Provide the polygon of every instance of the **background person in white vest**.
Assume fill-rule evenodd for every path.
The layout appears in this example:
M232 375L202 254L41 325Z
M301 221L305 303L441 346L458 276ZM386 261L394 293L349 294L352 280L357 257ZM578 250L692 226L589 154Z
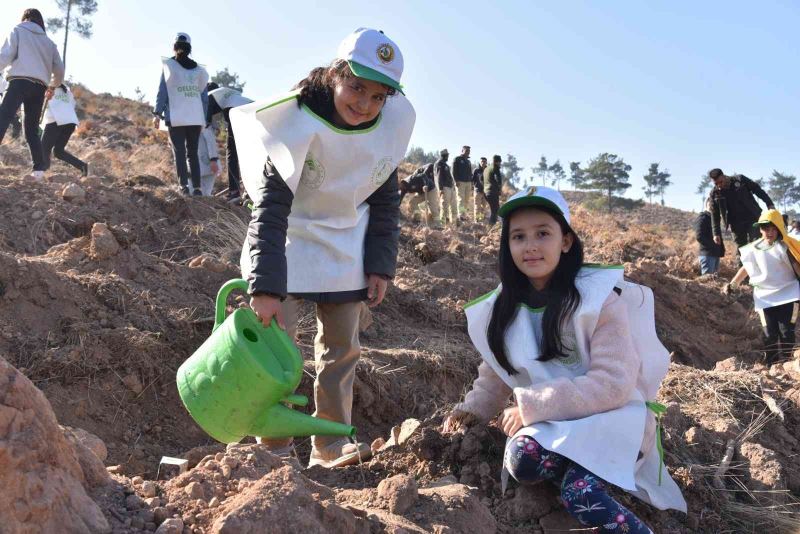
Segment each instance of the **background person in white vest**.
M359 320L363 300L376 307L383 299L390 279L395 274L399 234L399 198L397 168L406 153L416 116L400 85L404 59L397 45L380 31L362 28L349 35L339 46L337 57L330 66L315 68L288 95L231 109L230 116L235 133L244 184L254 206L242 257L242 273L250 281L251 306L265 325L274 319L294 337L300 300L316 304L317 330L314 349L317 373L314 386L315 416L349 424L351 420L355 368L360 355ZM335 437L313 436L309 465L332 467L351 464L371 454L368 443L353 444ZM273 450L288 443L269 441Z
M776 209L764 210L755 225L762 238L740 248L740 258L743 265L728 285L724 288L724 292L729 293L749 276L753 289L754 307L759 316L764 334L765 363L770 364L781 358L791 358L795 343L795 326L800 298L800 285L797 280L800 275L800 241L787 234L784 224L784 219Z
M234 133L230 121L230 109L253 102L252 100L241 95L241 92L235 89L224 87L220 87L214 82L210 82L207 87L209 99L207 122L211 122L214 116L221 113L224 118L227 130L226 143L226 163L228 179L228 188L227 201L235 202L241 198L240 189L241 176L239 162Z
M205 69L189 57L192 49L190 36L185 33L177 33L173 47L175 54L172 58L162 58L162 73L154 111L154 127L158 129L161 118L166 122L172 146L181 192L186 195L190 195L189 178L191 172L191 195L201 196L201 171L198 158L198 146L201 133L206 124L207 106L207 94L206 87L209 77ZM189 165L187 170L187 158Z
M21 106L25 108L24 121L24 132L31 154L33 165L32 175L38 179L43 179L44 167L42 148L38 128L46 93L61 84L64 78L64 66L55 44L46 35L44 21L40 12L36 9L28 9L23 13L22 20L5 40L0 51L0 72L6 69L5 76L9 84L0 106L0 143Z
M44 166L45 171L50 168L51 155L80 170L83 176L88 176L89 165L67 151L65 147L79 122L75 109L76 105L74 95L64 83L55 89L46 109L43 120L44 128L42 138L42 143Z
M198 148L198 156L201 172L201 191L203 196L211 196L213 191L216 178L219 174L219 158L216 137L216 132L212 125L208 125L202 130Z
M502 221L499 259L500 287L465 306L469 335L483 359L476 381L464 400L445 421L444 430L453 432L470 419L488 420L501 413L501 427L508 436L503 468L521 484L552 481L561 487L561 500L568 512L586 526L605 533L653 534L650 529L606 490L611 483L660 508L687 511L684 498L662 463L653 412L666 410L653 402L669 365L669 354L655 335L653 298L650 289L624 281L621 267L584 265L582 243L570 225L569 207L560 192L546 187L529 187L512 196L499 211ZM510 396L514 405L506 407Z

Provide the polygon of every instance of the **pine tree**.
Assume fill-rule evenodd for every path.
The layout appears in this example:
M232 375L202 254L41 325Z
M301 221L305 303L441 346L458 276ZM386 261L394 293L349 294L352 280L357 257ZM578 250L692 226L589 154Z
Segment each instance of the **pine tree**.
M97 0L54 0L58 8L63 13L63 17L48 18L47 23L48 29L54 32L64 29L64 41L62 53L62 60L66 67L67 47L69 32L73 31L83 38L91 38L93 29L92 22L86 18L92 15L97 11Z

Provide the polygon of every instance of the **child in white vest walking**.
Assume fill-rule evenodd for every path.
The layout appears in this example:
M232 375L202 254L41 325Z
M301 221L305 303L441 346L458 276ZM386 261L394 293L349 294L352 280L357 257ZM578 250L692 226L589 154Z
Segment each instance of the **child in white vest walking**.
M795 342L795 327L800 297L800 285L797 280L800 275L800 242L786 233L783 218L778 210L772 209L763 212L755 225L761 233L761 238L739 249L743 265L725 289L727 293L749 276L753 290L754 306L760 318L765 339L766 362L770 364L781 358L791 358Z
M50 167L52 153L55 157L80 170L83 176L88 176L89 168L88 164L67 151L65 147L76 128L79 122L76 112L76 105L73 93L65 84L61 84L54 91L52 96L47 105L43 120L44 127L42 137L42 145L44 166L43 170L47 171Z
M182 194L201 196L201 172L198 156L198 149L201 133L206 124L208 100L206 88L209 77L205 69L189 57L192 49L190 36L185 33L178 33L173 44L174 57L162 59L162 73L154 111L153 127L158 128L161 120L165 120L173 149L176 168ZM190 175L192 191L188 188ZM187 170L187 157L189 165Z
M488 420L501 413L501 428L509 436L504 457L504 470L523 485L548 480L560 486L562 500L569 513L597 532L652 533L633 513L617 502L606 489L610 483L661 509L687 510L681 492L666 470L657 448L656 413L664 409L653 401L670 362L668 354L655 335L652 291L624 281L621 267L584 265L582 243L570 226L569 208L560 193L548 187L530 187L514 195L500 209L502 228L499 257L500 287L466 306L469 335L484 360L471 390L445 421L444 431L453 431L470 421ZM504 409L511 395L515 404Z
M359 320L363 300L375 307L383 300L389 281L395 272L398 242L399 198L397 168L405 154L415 121L415 112L399 85L404 60L397 45L380 31L362 28L349 35L340 45L332 65L315 69L289 94L231 109L230 116L235 135L244 186L254 205L242 256L242 273L250 281L251 307L266 325L274 318L294 337L298 306L303 299L316 305L317 331L314 348L317 372L314 386L315 416L347 424L351 422L355 368L360 355ZM369 445L325 436L313 436L310 464L333 467L351 464L370 455ZM271 442L272 449L288 444Z

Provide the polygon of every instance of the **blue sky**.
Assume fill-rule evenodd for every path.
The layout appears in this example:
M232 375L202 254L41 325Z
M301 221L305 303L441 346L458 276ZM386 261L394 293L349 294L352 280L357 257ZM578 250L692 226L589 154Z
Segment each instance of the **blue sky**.
M226 66L247 81L246 94L259 100L284 91L315 67L330 62L342 37L359 26L379 27L399 44L405 59L404 85L418 115L412 143L433 151L446 146L453 154L469 143L474 156L513 153L524 167L526 177L542 155L567 167L570 161L586 161L601 152L615 152L633 166L629 197L642 197L643 176L651 162L659 162L673 174L666 204L686 209L698 209L701 199L694 193L701 174L715 166L756 178L769 175L773 169L800 175L798 104L800 44L795 36L800 25L800 3L792 1L732 2L565 1L413 2L380 3L357 1L252 2L195 0L191 2L99 0L100 8L94 17L95 35L89 40L70 38L67 72L91 89L132 97L137 86L153 101L160 73L159 56L169 55L175 32L187 31L193 39L194 57L213 73ZM9 32L31 0L3 0L0 10L0 32ZM55 2L43 0L37 4L46 17L56 15ZM54 40L60 45L64 36L55 33Z

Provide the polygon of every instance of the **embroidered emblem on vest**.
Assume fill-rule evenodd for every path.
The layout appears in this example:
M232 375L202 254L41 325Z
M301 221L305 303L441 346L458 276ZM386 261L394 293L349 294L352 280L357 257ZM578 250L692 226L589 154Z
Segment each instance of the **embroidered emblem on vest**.
M300 184L309 189L314 190L319 189L325 178L325 169L321 163L310 156L305 162L301 173Z
M386 157L379 160L372 172L371 179L374 185L379 186L383 184L389 177L394 169L391 157Z

